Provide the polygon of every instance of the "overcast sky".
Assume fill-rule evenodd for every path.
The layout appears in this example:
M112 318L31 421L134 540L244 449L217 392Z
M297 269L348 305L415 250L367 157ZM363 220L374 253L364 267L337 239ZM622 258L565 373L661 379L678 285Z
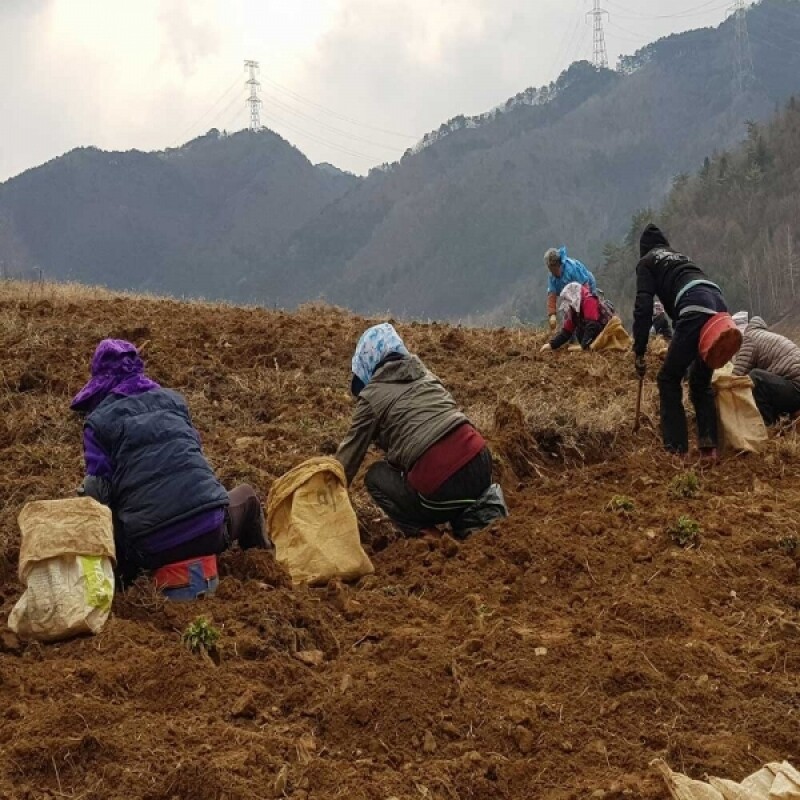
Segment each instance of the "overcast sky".
M298 146L314 162L327 161L360 174L382 161L392 161L429 130L457 114L479 114L525 88L550 83L570 62L592 56L592 29L585 16L592 0L0 0L0 121L0 181L78 146L151 150L175 146L214 127L236 130L247 126L243 60L260 61L264 123ZM619 56L671 32L720 23L731 1L716 0L602 0L610 15L605 28L611 66Z

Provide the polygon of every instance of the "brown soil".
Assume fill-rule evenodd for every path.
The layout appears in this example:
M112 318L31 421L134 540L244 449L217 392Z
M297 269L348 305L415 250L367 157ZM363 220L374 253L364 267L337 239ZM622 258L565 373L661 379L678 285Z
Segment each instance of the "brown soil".
M764 762L800 755L800 595L797 554L786 545L798 526L800 443L792 430L774 439L763 456L729 460L700 474L701 490L695 499L674 499L668 484L681 469L661 455L653 426L654 390L648 380L644 428L637 438L630 433L636 385L628 355L539 354L543 333L412 324L398 326L409 344L445 381L492 441L513 516L467 541L398 539L356 482L353 502L377 573L354 586L292 589L281 569L263 554L229 553L222 561L223 578L217 597L191 607L165 604L144 584L116 598L112 618L99 636L53 645L22 643L0 626L0 798L209 800L281 797L360 800L666 797L648 762L658 756L698 778L707 772L740 780ZM152 377L186 393L209 457L228 486L246 480L266 494L273 479L309 455L330 452L347 428L351 404L347 391L351 350L366 322L328 308L306 308L295 315L12 284L0 286L0 599L4 619L22 590L16 581L17 513L27 499L70 496L81 479L80 422L68 412L69 397L84 381L93 347L103 336L125 336L143 345ZM200 613L222 630L220 664L193 655L180 644L181 632ZM664 531L683 513L704 527L699 548L679 550ZM632 511L607 510L612 497L632 497Z

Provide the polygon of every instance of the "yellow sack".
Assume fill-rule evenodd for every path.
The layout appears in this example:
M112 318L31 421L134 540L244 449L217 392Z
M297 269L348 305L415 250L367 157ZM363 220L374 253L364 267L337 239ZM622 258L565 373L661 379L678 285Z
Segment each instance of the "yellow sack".
M308 459L274 482L268 498L267 513L269 532L275 547L277 561L286 567L295 583L322 584L333 578L353 580L374 572L374 567L361 546L356 516L350 503L344 471L338 460L330 457Z
M752 394L753 382L748 376L735 376L722 372L714 373L712 381L716 400L720 445L723 450L735 452L757 452L768 439L767 430Z
M615 314L589 348L593 351L629 351L632 345L632 339L625 329L620 318Z
M19 579L27 588L9 615L8 626L23 638L54 641L85 633L98 633L110 614L114 591L113 562L115 558L112 515L110 509L88 497L69 499L31 502L25 505L18 518L21 534Z

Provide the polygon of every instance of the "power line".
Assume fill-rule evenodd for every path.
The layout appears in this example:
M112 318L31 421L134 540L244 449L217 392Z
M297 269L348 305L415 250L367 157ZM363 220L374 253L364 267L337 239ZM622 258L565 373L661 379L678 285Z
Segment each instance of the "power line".
M396 151L397 145L390 145L361 137L357 135L323 122L310 115L296 109L275 97L268 95L270 103L289 113L309 121L322 128L335 134L347 137L347 138L387 150Z
M271 110L264 112L280 126L284 127L327 147L338 151L348 155L368 160L374 164L377 156L368 155L342 146L336 143L331 142L321 137L279 117Z
M710 0L700 5L682 12L667 14L654 15L641 13L628 8L618 3L614 0L606 0L611 6L623 12L623 14L615 14L624 18L633 19L637 19L642 21L668 19L678 19L703 15L727 8L727 3L723 5L718 5L713 8L707 8L719 2L719 0Z
M416 141L417 137L413 135L402 133L381 128L359 121L341 114L314 101L310 100L269 78L265 78L265 82L282 92L286 93L299 102L309 105L327 113L339 119L361 127L377 131L385 134L407 139L411 139Z
M186 127L182 133L174 140L176 144L183 141L188 134L193 130L197 129L201 122L214 112L216 108L231 92L235 88L240 85L240 78L236 77L232 83L228 87L206 111L190 125Z

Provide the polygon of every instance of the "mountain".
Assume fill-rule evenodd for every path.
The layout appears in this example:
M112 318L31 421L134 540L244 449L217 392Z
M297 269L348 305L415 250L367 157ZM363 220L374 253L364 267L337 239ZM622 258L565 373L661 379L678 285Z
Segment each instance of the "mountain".
M594 266L600 263L604 241L623 232L633 210L663 200L676 174L696 168L706 155L734 144L744 136L746 119L763 120L800 85L800 56L792 41L800 42L800 4L795 0L766 0L749 11L755 78L741 93L733 76L735 33L732 19L717 27L667 37L622 61L620 71L597 70L587 63L576 63L551 86L524 92L488 114L473 119L458 117L429 136L397 164L373 172L294 235L286 251L275 261L264 263L263 294L288 305L316 295L363 312L388 309L399 315L460 317L495 310L490 319L510 318L537 319L543 315L544 270L541 256L548 246L567 244L572 252Z
M484 115L454 118L427 135L396 163L375 168L362 180L326 164L314 166L297 150L271 131L223 135L216 131L165 153L104 153L95 149L80 149L0 185L0 258L7 273L39 267L47 277L163 292L287 306L319 298L363 312L387 311L402 316L465 318L488 321L539 320L544 313L544 249L562 244L596 270L602 265L605 242L623 235L634 211L663 202L677 175L695 171L705 159L738 143L746 136L746 121L763 122L800 87L800 0L764 0L747 11L755 78L741 86L733 71L737 61L735 22L669 36L621 60L618 71L599 70L584 61L574 64L550 85L522 92Z
M95 148L80 148L0 185L0 259L9 273L25 273L40 267L46 276L108 286L197 296L230 297L236 292L236 282L257 265L264 254L279 249L293 233L360 180L327 165L313 166L300 151L269 130L225 135L215 129L181 147L161 152L104 152Z
M625 299L621 312L629 317L635 286L634 267L638 260L638 237L645 224L653 220L664 227L673 246L691 256L721 285L732 310L744 308L773 322L781 323L786 331L800 331L800 314L796 308L800 292L800 101L792 97L784 110L764 125L749 122L747 142L732 151L719 153L707 159L695 177L679 176L663 207L657 212L642 210L633 217L628 234L622 242L606 246L605 265L599 273L611 294Z

